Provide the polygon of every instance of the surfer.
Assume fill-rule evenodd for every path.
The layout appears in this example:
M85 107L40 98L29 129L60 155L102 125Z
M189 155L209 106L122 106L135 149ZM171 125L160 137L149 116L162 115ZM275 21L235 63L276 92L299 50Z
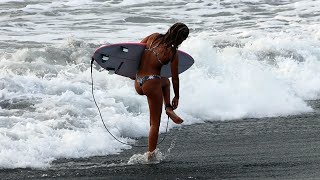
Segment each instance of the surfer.
M166 113L176 124L180 124L184 121L173 111L178 107L179 101L179 85L178 66L179 60L177 51L179 46L189 35L189 29L184 23L177 23L172 26L169 29L165 34L154 33L144 38L141 42L146 44L146 48L142 56L138 72L136 75L135 84L135 88L138 94L147 96L150 114L150 127L148 143L148 153L149 151L148 159L151 159L156 148L158 137L162 108L164 103ZM170 82L168 78L160 76L162 66L169 63L171 62L172 83L174 92L174 97L171 104L170 99Z

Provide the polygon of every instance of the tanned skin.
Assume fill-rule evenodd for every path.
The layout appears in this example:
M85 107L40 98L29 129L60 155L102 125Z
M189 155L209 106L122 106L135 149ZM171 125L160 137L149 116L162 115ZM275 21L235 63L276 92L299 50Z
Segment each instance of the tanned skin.
M167 107L166 110L166 114L172 119L175 124L180 124L184 121L178 116L177 116L173 110L177 108L179 104L179 77L178 68L179 60L177 50L173 48L168 48L164 45L160 44L156 49L157 52L163 64L165 64L171 61L171 66L172 82L174 93L174 97L171 105L170 98L170 80L164 76L160 79L155 79L149 80L144 83L142 87L140 87L136 79L135 82L135 88L138 94L147 96L150 114L150 127L148 143L148 150L149 154L148 159L152 158L152 153L156 149L158 137L163 104ZM137 75L141 77L149 75L160 75L161 69L163 65L159 63L156 56L150 51L145 51L141 59L139 71ZM147 37L142 40L141 43L145 43L148 49L153 41L153 46L158 43L157 39L154 43L155 38L157 38L159 34L155 33ZM179 44L183 43L182 42L176 42Z

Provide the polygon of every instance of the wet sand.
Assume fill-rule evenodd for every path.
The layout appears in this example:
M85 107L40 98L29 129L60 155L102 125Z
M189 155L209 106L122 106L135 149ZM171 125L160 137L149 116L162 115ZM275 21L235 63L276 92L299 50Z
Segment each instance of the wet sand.
M166 139L159 147L161 152L165 152L171 144L172 140L176 138L176 142L168 157L158 164L140 164L128 165L126 164L132 155L144 153L147 148L133 148L116 155L74 159L61 159L54 162L51 168L45 170L27 169L4 169L0 170L0 179L316 179L320 178L320 115L319 110L320 104L318 100L311 103L316 110L316 112L308 114L286 117L255 119L246 119L223 122L219 121L188 126L184 126L180 129L174 129L169 132ZM142 144L146 143L146 137L138 141Z

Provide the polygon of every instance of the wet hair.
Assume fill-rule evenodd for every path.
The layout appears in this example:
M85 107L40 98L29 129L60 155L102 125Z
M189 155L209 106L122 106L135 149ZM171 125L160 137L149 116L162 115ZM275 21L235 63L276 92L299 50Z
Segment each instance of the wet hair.
M161 35L161 42L159 43L165 43L167 46L167 48L172 47L174 47L176 50L180 44L188 37L189 33L189 28L183 23L174 23L176 24L172 25L164 35Z

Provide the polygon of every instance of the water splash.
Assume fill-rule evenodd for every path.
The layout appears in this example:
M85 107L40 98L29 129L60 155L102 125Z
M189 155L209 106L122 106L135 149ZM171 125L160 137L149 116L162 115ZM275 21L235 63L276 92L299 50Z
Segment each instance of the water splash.
M165 153L161 152L158 148L152 153L154 154L153 156L149 161L148 158L149 152L145 152L144 154L135 154L131 157L127 163L128 165L141 164L157 164L165 160L170 154L176 143L176 138L174 138L171 143L169 148L167 149Z

